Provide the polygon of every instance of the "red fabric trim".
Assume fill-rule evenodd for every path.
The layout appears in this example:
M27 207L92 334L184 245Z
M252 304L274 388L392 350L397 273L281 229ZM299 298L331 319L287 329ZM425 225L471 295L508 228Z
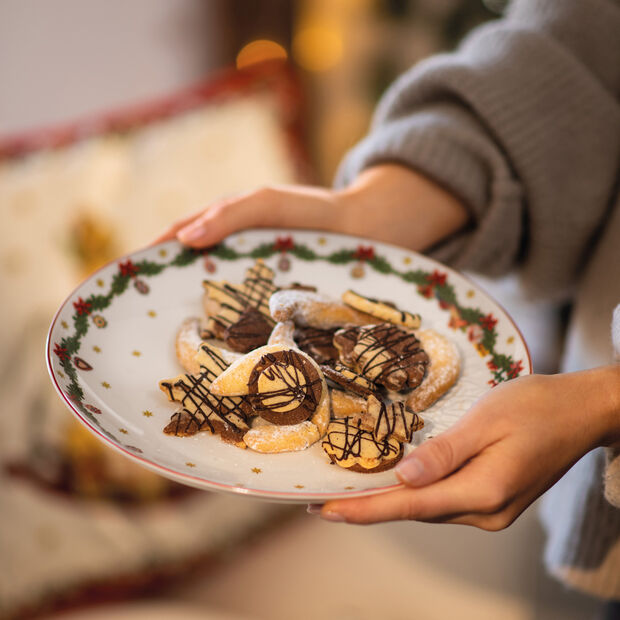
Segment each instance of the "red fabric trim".
M36 129L0 138L0 161L21 157L35 152L66 147L83 139L108 133L126 133L173 117L209 104L218 103L234 98L253 95L262 91L268 91L274 94L279 110L279 118L301 181L313 178L304 139L303 118L304 109L302 91L298 77L291 65L281 61L269 61L240 70L227 69L196 84L171 95L144 103L129 106L67 124Z

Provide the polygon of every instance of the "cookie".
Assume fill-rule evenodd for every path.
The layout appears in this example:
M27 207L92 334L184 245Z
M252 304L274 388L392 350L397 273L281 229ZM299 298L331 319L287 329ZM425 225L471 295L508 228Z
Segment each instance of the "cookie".
M431 329L426 329L415 332L430 360L426 375L422 383L406 398L406 406L410 409L417 412L423 411L432 405L456 383L460 372L460 356L456 345L444 336Z
M304 421L298 424L281 426L270 424L258 425L245 433L243 439L248 448L261 453L278 453L304 450L319 440L321 436L316 425L310 421Z
M388 322L409 329L417 329L420 325L421 319L419 314L414 314L399 309L390 302L380 301L373 298L363 296L351 290L347 290L342 296L342 301L347 305L359 311L372 316L382 322Z
M337 389L331 389L330 392L332 415L335 418L341 418L351 416L355 418L360 418L362 414L366 411L367 404L366 399L352 393Z
M375 383L382 385L387 389L399 392L417 387L424 377L429 358L422 348L419 341L413 333L388 323L382 323L377 325L345 328L337 331L334 337L334 345L339 349L341 361L346 365Z
M261 417L277 425L291 425L304 421L311 417L318 406L322 393L322 378L313 365L303 353L290 349L265 354L253 368L248 380L249 398L256 413Z
M273 282L274 272L259 259L246 271L245 278L241 285L232 284L225 281L216 281L206 280L202 282L206 295L203 305L209 317L207 328L216 334L218 338L224 339L225 330L238 322L246 309L252 308L258 311L272 328L274 323L269 312L269 298L277 289Z
M361 415L361 427L372 432L376 440L383 440L387 438L392 438L400 442L411 442L414 432L424 427L424 421L418 414L406 408L402 401L387 403L377 398L372 394L367 399L366 411Z
M181 325L177 333L175 340L175 350L176 356L181 365L186 372L194 374L199 372L199 364L196 359L198 350L203 341L200 335L200 320L196 318L187 318Z
M202 431L220 435L223 440L244 447L243 437L249 428L249 421L253 411L247 397L223 397L212 394L208 386L207 372L195 375L189 374L183 375L170 382L160 381L160 388L165 391L170 399L180 402L181 407L172 415L169 423L164 429L164 433L176 436L190 436Z
M309 327L296 327L294 334L294 338L299 348L310 356L319 364L332 364L339 359L339 355L338 351L333 344L333 337L337 328L327 329L321 329Z
M294 337L295 333L295 324L291 321L280 323L277 322L271 333L267 345L281 345L282 347L295 348L297 344Z
M341 327L348 324L361 325L377 322L373 317L359 312L326 296L316 292L296 289L279 290L273 294L268 302L272 318L278 321L293 320L299 326L326 329Z
M377 440L370 431L364 430L359 423L347 417L330 421L325 438L322 442L322 447L332 462L346 469L362 473L377 473L394 467L403 456L403 447L401 443L390 437L383 440Z
M221 336L227 345L235 351L246 353L266 344L271 334L273 325L255 308L249 307L244 310L239 316L236 322L228 326L223 332Z
M350 391L361 396L366 397L377 392L377 386L371 381L364 376L358 374L342 364L336 363L333 368L325 365L321 366L321 369L326 378L341 387L346 391Z

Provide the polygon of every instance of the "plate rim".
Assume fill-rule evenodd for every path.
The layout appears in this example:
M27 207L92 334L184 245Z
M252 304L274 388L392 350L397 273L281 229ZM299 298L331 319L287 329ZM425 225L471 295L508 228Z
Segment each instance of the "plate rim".
M318 493L298 493L287 491L273 491L249 488L206 480L200 477L174 470L133 453L124 447L114 442L88 420L72 403L60 386L52 365L52 335L59 316L80 288L93 279L102 271L117 263L176 240L168 240L158 243L152 243L114 258L91 273L72 289L59 305L52 319L46 338L45 352L47 369L55 389L64 404L84 426L106 445L148 469L175 481L198 489L219 491L241 496L252 497L265 500L292 503L306 503L318 500L343 499L351 499L380 494L404 487L403 483L399 483L357 491ZM529 347L520 329L507 309L477 283L460 271L420 252L390 243L344 233L313 229L302 229L265 227L244 229L231 234L219 243L224 242L233 235L242 234L250 234L256 232L281 234L310 233L322 235L346 237L358 243L378 244L425 260L461 278L483 294L502 311L518 335L524 349L527 365L522 368L525 372L523 376L533 373L533 366Z

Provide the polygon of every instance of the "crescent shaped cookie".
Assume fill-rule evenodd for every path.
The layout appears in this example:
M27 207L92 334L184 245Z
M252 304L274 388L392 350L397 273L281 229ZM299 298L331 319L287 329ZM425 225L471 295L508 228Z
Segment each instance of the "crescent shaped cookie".
M181 325L176 335L175 342L175 347L176 357L185 371L192 374L198 373L200 369L199 364L196 359L198 350L203 341L200 336L200 320L196 318L187 318Z
M269 301L271 316L277 321L293 320L299 326L321 329L330 329L343 326L348 324L361 325L377 322L376 319L338 302L324 295L312 291L295 289L279 290L272 295Z
M460 371L460 356L456 345L444 336L431 329L424 329L415 332L423 348L427 352L430 361L425 378L422 382L406 399L406 407L416 412L421 412L432 405L454 385L458 378Z

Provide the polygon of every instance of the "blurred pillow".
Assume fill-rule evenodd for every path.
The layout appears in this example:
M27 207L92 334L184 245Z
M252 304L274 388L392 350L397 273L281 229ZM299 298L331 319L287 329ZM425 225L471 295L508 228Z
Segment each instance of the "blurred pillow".
M163 101L71 126L0 141L0 285L3 291L0 360L0 387L3 406L0 416L0 499L5 527L0 528L0 556L11 569L0 576L0 616L117 595L124 596L212 559L217 550L235 545L283 510L275 505L188 490L143 469L99 444L70 416L54 392L45 369L43 353L46 332L54 310L80 279L115 256L143 246L175 219L222 196L242 192L260 185L300 181L304 159L298 131L300 116L299 93L288 67L278 63L227 74Z

